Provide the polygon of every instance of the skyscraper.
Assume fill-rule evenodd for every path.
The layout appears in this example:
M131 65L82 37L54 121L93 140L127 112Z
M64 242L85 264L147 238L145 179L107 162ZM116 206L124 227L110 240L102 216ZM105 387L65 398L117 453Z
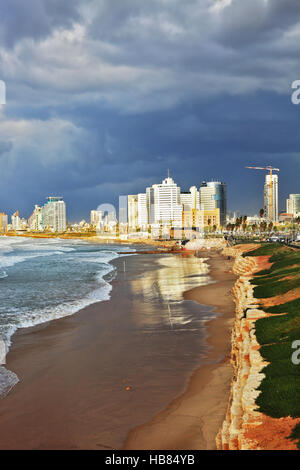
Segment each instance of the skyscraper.
M20 230L21 226L21 220L19 215L19 211L17 210L11 217L11 222L13 231L14 230Z
M170 224L182 227L182 210L183 208L180 199L180 187L175 183L173 179L168 176L168 177L163 180L161 184L154 184L151 188L147 188L146 192L147 196L147 206L148 210L150 223L159 224Z
M289 199L287 199L287 205L286 210L288 214L292 214L294 218L299 217L300 215L300 194L290 194L289 197Z
M278 175L273 174L272 177L268 174L266 176L264 188L264 209L265 217L268 221L277 222L278 220Z
M33 213L31 215L28 220L28 224L30 229L35 231L38 230L43 230L43 211L41 206L35 205Z
M99 210L91 210L90 215L90 223L95 226L100 225L98 224L102 222L103 212Z
M128 224L129 228L134 229L138 226L138 195L128 195Z
M224 226L226 223L227 199L226 184L222 182L218 181L212 181L208 182L204 181L201 185L199 192L200 194L200 210L209 211L213 211L218 208L220 212L220 225Z
M137 200L138 218L138 226L141 227L146 227L148 224L148 215L147 202L147 198L146 193L139 193L137 196Z
M1 233L6 232L8 224L8 214L7 216L4 212L0 213L0 231Z
M44 227L49 229L55 232L62 232L66 231L66 225L67 227L66 218L66 205L62 198L63 197L48 197L47 202L43 207L43 223Z

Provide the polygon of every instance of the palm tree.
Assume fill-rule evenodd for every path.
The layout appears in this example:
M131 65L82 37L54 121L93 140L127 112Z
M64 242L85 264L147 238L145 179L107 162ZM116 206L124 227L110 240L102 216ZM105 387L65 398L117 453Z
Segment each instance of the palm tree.
M266 229L267 223L264 221L265 222L261 222L260 225L260 229L263 233Z
M242 225L243 231L245 231L247 226L246 222L247 220L247 215L244 215L242 218Z

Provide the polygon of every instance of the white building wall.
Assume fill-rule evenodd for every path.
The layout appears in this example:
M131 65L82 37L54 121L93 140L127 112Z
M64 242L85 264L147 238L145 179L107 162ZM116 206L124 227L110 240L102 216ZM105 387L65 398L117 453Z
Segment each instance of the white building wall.
M180 201L180 189L177 185L173 180L174 179L167 177L161 184L153 185L152 187L154 190L154 223L166 224L170 223L174 225L181 226L182 224L182 213L183 207Z
M90 215L90 222L92 225L96 225L102 222L102 219L103 215L102 211L96 210L91 210Z
M66 206L65 202L61 199L57 198L48 198L48 202L43 206L44 214L44 226L49 228L55 232L62 232L66 231L67 224L66 221Z
M138 225L138 195L128 195L128 226L131 228L136 228Z
M146 193L139 193L138 196L137 206L138 210L138 225L139 227L143 227L148 225L148 219L147 200Z
M289 197L289 199L287 199L287 213L288 213L292 214L294 218L298 217L300 214L300 194L290 194Z

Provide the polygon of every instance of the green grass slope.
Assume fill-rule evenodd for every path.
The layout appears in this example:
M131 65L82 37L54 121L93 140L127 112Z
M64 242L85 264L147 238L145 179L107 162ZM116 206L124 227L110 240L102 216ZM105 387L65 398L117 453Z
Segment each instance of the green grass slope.
M256 320L256 337L261 346L260 352L264 360L271 363L263 369L265 376L259 388L261 392L256 401L260 411L274 418L278 418L290 416L295 418L300 416L300 365L294 364L291 357L295 351L291 344L296 340L300 340L300 298L288 302L264 309L271 317ZM300 251L278 244L267 244L244 255L246 256L270 256L270 261L274 264L268 269L257 273L251 282L255 285L254 294L255 298L268 298L286 293L293 289L300 287ZM297 425L289 438L298 439L298 446L300 450L300 425Z

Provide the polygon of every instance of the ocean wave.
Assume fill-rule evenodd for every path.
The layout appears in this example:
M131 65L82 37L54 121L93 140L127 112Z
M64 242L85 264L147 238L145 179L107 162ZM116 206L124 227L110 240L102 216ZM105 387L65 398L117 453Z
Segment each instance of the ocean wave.
M17 324L17 328L23 328L30 327L57 319L72 315L87 306L100 301L109 300L112 287L111 285L104 281L103 280L103 285L99 288L89 293L83 298L53 306L46 307L38 310L32 310L22 314L19 319Z
M0 367L0 397L3 397L7 395L10 391L19 381L19 379L17 375L11 371L1 366Z
M30 327L57 319L72 315L91 304L101 301L109 300L112 287L110 283L116 274L116 268L109 262L119 256L116 251L108 250L99 250L94 246L94 252L87 252L79 250L73 255L67 253L71 247L64 247L64 252L59 244L53 244L53 251L45 250L41 252L37 248L35 254L28 242L27 246L31 252L16 255L0 256L0 267L9 267L33 258L64 254L63 263L81 262L86 263L94 262L96 269L93 277L96 282L92 291L77 299L61 302L57 305L49 305L44 307L24 309L25 305L21 308L16 307L14 311L11 305L0 320L0 364L5 364L6 360L6 356L11 344L11 337L18 328L23 328ZM0 395L6 395L18 381L18 377L4 367L0 365ZM2 274L7 273L2 269L0 272L0 279ZM78 280L80 280L80 269L78 269ZM15 247L19 251L19 247Z
M16 264L24 262L39 257L43 257L57 255L63 254L63 252L61 251L55 250L57 251L47 252L39 252L35 254L30 254L30 253L22 255L2 256L0 256L0 266L1 268L14 266Z

